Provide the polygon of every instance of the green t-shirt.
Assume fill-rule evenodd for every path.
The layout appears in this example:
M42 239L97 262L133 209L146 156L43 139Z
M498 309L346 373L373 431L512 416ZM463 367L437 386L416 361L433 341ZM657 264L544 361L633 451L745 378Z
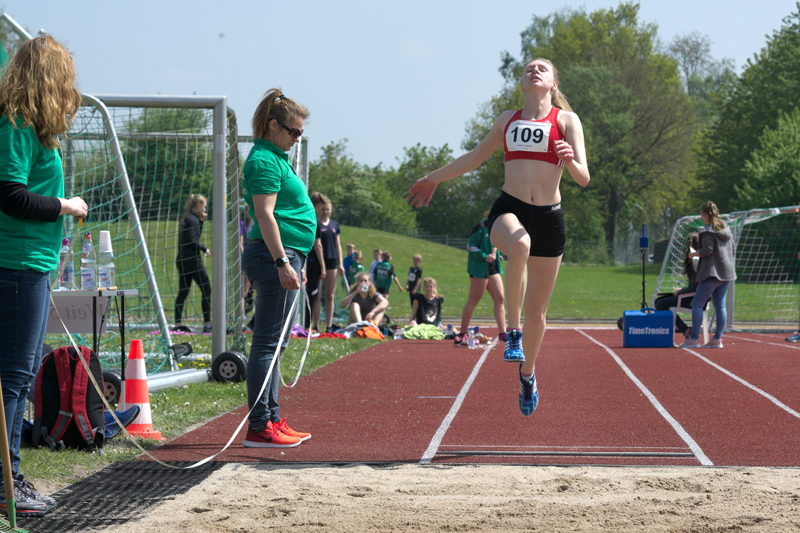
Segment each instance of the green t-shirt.
M376 288L384 290L388 292L395 274L394 273L393 265L386 261L382 261L375 266L375 278L374 283Z
M244 167L244 195L252 220L256 221L253 200L253 195L271 194L278 193L273 213L278 225L282 246L296 249L307 256L313 246L315 238L317 224L316 215L305 185L296 174L289 161L288 155L272 143L264 139L255 139L254 145L249 154ZM250 239L263 239L258 223L254 223L248 234Z
M64 197L64 181L61 156L58 150L41 146L33 126L25 126L22 117L16 119L17 128L13 127L7 116L3 115L0 119L0 180L24 184L30 192L43 196L56 197ZM18 270L31 270L46 272L57 268L62 236L62 219L61 215L55 222L48 222L12 217L0 211L0 267Z
M364 267L362 263L354 262L348 267L348 273L347 271L348 278L348 282L351 286L355 281L356 277L359 273L364 271Z

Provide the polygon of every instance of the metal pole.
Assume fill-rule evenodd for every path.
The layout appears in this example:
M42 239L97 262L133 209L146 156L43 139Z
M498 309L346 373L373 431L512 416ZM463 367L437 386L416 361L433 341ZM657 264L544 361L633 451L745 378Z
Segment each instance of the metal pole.
M214 176L212 196L214 204L213 239L212 329L212 357L226 351L226 320L227 292L227 240L226 236L227 222L226 134L227 126L227 97L221 97L214 106L213 126L214 144L214 157L213 166Z
M162 334L169 347L173 344L169 330L169 326L164 311L160 294L152 265L148 248L139 217L125 164L114 126L107 108L104 103L94 96L83 95L84 102L95 106L101 113L106 131L110 139L111 148L116 157L116 163L124 199L129 212L129 221L140 244L139 248L152 301ZM171 370L177 370L177 365L172 351L168 349L168 356Z

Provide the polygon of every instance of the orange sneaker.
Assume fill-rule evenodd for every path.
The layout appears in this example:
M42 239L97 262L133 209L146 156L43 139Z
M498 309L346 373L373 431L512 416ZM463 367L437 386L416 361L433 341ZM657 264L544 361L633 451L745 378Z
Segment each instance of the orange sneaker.
M278 430L275 425L268 420L265 429L259 432L249 430L243 444L246 447L258 448L281 447L293 447L299 445L302 441L299 437L295 437Z
M286 422L286 418L282 418L279 423L274 423L273 427L285 435L293 437L299 438L302 442L311 438L311 433L300 432L290 428Z

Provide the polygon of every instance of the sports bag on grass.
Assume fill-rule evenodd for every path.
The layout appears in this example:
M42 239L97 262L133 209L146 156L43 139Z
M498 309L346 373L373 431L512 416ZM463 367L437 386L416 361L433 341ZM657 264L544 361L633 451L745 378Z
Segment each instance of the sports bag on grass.
M54 350L45 356L37 375L34 396L34 423L32 439L34 446L47 446L55 451L66 447L92 450L102 448L104 441L104 411L102 399L90 380L85 368L73 347L62 347ZM87 363L96 382L102 386L102 368L99 360L91 350L85 347L79 347L82 356Z

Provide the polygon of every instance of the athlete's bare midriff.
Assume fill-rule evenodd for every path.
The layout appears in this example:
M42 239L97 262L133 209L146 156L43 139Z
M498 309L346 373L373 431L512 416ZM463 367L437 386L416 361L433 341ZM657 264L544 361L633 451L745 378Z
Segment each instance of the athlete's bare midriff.
M559 186L563 168L543 161L517 159L505 162L505 177L502 190L508 194L524 202L542 206L558 204L561 200Z

